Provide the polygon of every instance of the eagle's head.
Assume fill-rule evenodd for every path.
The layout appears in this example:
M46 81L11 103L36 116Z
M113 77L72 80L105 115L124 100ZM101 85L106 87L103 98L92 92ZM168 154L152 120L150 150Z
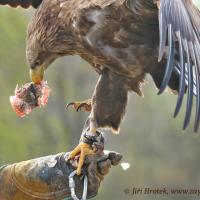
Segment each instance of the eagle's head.
M31 79L34 83L38 84L43 80L44 72L53 61L59 57L67 55L71 55L75 54L76 44L73 34L69 27L65 24L63 24L61 20L59 20L57 12L51 12L45 8L39 8L36 12L30 23L28 27L27 40L27 44L26 51L27 61L30 68L30 75Z
M34 41L28 41L27 44L27 52L26 50L27 61L30 68L30 77L33 82L37 84L38 84L43 80L44 72L48 67L48 66L59 56L49 51L44 49L42 46L43 45L38 43L40 42L35 41L35 38Z

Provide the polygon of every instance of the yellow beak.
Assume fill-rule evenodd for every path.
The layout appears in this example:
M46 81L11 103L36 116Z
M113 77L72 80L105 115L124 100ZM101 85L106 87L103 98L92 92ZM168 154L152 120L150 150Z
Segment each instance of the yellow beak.
M42 67L38 67L35 69L30 69L30 77L33 83L38 84L40 84L43 79L44 75L44 67L40 66Z

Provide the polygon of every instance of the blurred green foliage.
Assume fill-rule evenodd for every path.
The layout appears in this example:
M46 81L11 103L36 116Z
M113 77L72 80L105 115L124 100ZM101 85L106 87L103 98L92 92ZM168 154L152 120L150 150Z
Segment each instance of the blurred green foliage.
M47 71L46 78L52 90L50 100L47 106L41 109L37 109L30 115L24 118L18 118L11 108L8 96L12 95L17 84L21 85L29 81L28 72L25 55L25 43L26 27L33 10L13 9L5 7L0 7L0 115L0 163L9 163L28 159L49 154L54 154L63 151L68 151L76 145L80 136L82 127L87 116L87 114L81 112L77 113L70 110L66 111L65 106L69 101L85 99L91 96L96 82L98 78L93 69L86 63L78 57L69 57L60 59L53 64ZM124 189L136 187L151 187L160 188L164 187L173 188L199 188L200 176L200 139L199 134L192 133L192 126L185 132L180 131L185 111L183 109L180 116L175 120L171 117L176 103L176 97L168 92L158 97L157 91L150 78L147 78L147 83L144 87L145 98L138 97L134 94L130 94L129 102L126 115L122 126L120 135L116 135L106 134L106 149L118 151L124 155L124 162L129 162L131 166L129 170L124 171L119 167L114 168L103 183L98 196L94 199L114 199L118 200L147 199L179 199L183 200L196 199L196 196L171 196L149 195L133 196L124 194Z

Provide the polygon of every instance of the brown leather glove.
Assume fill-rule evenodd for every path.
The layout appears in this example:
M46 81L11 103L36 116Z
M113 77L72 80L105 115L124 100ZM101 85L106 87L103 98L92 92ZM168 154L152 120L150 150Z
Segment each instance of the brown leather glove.
M66 154L60 152L60 154L43 157L14 164L5 166L1 168L0 173L0 200L56 200L71 199L71 194L69 186L69 181L68 177L76 168L76 161L70 161L66 163ZM104 177L109 171L111 165L115 165L119 164L120 160L123 159L121 155L114 152L108 152L110 153L100 155L96 154L87 158L83 170L83 175L74 177L76 188L76 194L78 198L81 198L83 190L84 180L84 175L86 174L88 178L88 189L87 198L91 198L97 195L100 184Z

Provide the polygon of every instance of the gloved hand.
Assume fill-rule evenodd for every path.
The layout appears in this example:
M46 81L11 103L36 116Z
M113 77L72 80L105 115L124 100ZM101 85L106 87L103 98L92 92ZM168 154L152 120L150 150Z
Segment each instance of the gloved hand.
M66 162L66 154L62 153L53 156L49 156L38 158L31 160L25 161L10 165L5 166L0 172L0 200L57 200L70 199L71 193L69 186L69 181L68 177L76 168L76 160ZM87 175L88 179L88 189L87 198L91 198L97 195L98 190L101 182L106 174L108 174L111 165L115 165L119 164L120 160L123 159L121 155L114 152L108 152L106 153L96 154L91 156L87 158L84 165L83 172L81 176L74 176L75 186L76 186L75 191L78 198L81 198L82 196L84 181L84 175Z

